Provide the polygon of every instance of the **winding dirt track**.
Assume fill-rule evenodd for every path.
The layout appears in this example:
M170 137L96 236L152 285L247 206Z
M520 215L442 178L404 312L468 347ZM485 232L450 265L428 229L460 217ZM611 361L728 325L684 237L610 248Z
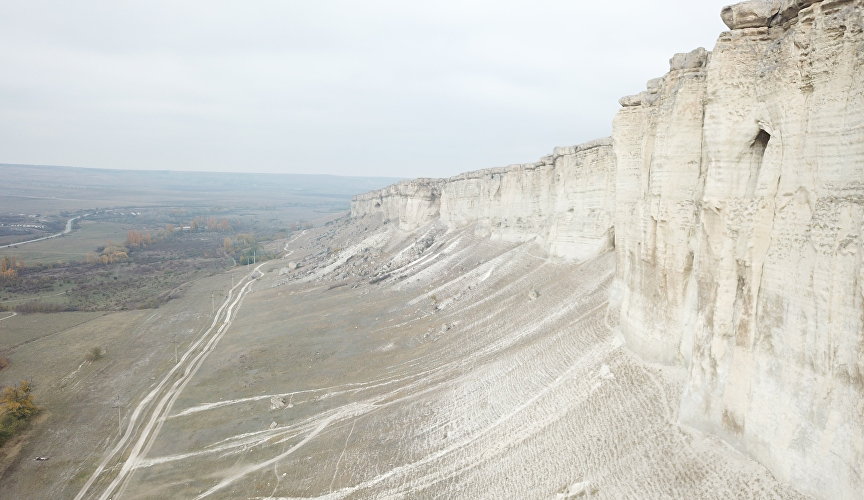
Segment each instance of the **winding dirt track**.
M0 245L0 249L12 247L26 244L45 240L54 238L70 233L72 230L72 224L74 221L87 216L91 214L84 214L84 215L73 217L67 220L65 229L61 232L51 235L30 240L14 243L4 245Z
M144 397L133 410L126 425L126 430L114 447L106 453L93 473L75 497L75 500L97 497L90 493L96 483L105 473L117 469L118 464L120 470L97 498L105 500L122 491L130 475L157 435L174 402L231 325L242 300L249 292L262 263L257 266L253 272L230 289L227 297L217 310L210 325L196 341L192 343L177 363L162 379L153 390Z

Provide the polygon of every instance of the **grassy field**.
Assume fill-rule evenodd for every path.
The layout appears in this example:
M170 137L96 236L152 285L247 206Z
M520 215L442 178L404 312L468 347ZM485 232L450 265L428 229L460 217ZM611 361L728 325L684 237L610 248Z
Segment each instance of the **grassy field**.
M65 494L52 494L47 489L55 480L78 487L88 472L79 470L81 458L97 454L108 438L117 439L118 415L125 422L129 417L129 408L149 390L154 379L169 369L173 362L175 348L183 352L194 335L209 322L210 292L231 284L230 273L197 280L182 299L172 301L155 310L104 312L73 312L21 315L0 322L0 355L9 359L9 365L0 372L0 385L10 385L22 380L32 380L34 401L43 411L24 431L20 440L12 440L0 449L0 497L5 499L13 484L22 486L28 493L12 495L8 498L72 498ZM94 346L105 350L102 359L88 362L87 354ZM34 462L33 456L49 456L48 462Z
M107 438L115 439L119 422L128 418L130 409L174 363L174 352L185 350L193 338L212 321L212 309L241 274L249 271L244 262L265 259L282 251L286 237L345 214L352 195L387 185L394 179L372 179L276 175L119 171L0 164L0 220L5 224L6 240L18 241L26 237L9 228L20 221L37 221L46 225L32 237L44 236L71 217L87 213L70 235L0 250L0 259L14 257L13 271L0 275L0 387L31 380L35 402L43 410L25 426L14 426L16 434L0 450L0 489L16 498L65 498L64 484L76 489L87 475L90 461L81 459L99 451ZM135 244L128 231L150 235L146 244ZM87 355L96 348L105 354L100 360ZM49 462L33 462L32 456L51 456ZM63 312L24 312L55 309Z
M0 259L8 258L22 264L12 277L0 276L0 318L17 309L20 315L0 322L0 351L78 324L82 318L92 319L111 310L152 309L184 295L194 281L235 268L251 260L264 258L281 249L279 242L299 230L319 224L345 213L353 194L386 185L395 179L345 178L322 176L125 171L0 164L0 173L6 181L0 186L0 215L8 226L32 221L46 225L40 230L33 230L32 238L60 231L69 217L89 214L76 222L71 233L52 239L0 249ZM153 235L153 244L133 248L126 239L130 230ZM107 262L98 261L113 244L121 257ZM48 314L23 314L28 311L53 309L79 311ZM209 220L225 221L225 227L215 230L206 226ZM28 238L27 234L4 237L13 240ZM196 221L205 227L195 230ZM169 235L167 226L177 229Z
M95 251L97 247L111 241L121 243L125 240L127 231L135 227L130 224L111 222L97 222L85 220L79 221L79 228L69 234L46 240L10 248L0 249L0 257L7 256L20 258L27 264L48 264L62 262L82 261L87 253Z
M0 279L0 309L24 311L25 307L47 313L53 308L60 310L114 310L152 308L181 295L184 283L268 256L268 252L278 252L279 246L272 243L288 237L294 232L339 213L306 206L244 206L240 207L210 206L162 206L143 208L102 208L76 223L74 232L64 236L0 250L0 258L9 257L23 263L14 279ZM128 240L130 232L148 236L149 243L139 246ZM110 248L117 248L119 258L105 262L99 261Z
M50 337L105 315L105 312L64 312L62 313L19 315L0 322L0 352L8 352L33 341ZM0 313L0 318L8 316L10 313Z

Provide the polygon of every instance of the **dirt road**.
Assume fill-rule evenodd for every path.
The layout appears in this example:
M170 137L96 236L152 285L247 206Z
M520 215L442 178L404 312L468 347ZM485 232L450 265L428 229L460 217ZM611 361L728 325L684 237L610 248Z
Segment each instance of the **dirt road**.
M91 214L83 214L85 215L77 216L73 217L67 220L65 229L61 232L51 235L26 241L3 245L0 245L0 249L12 247L45 240L58 237L70 233L72 230L72 225L74 221L90 215Z
M228 296L215 313L211 324L188 349L154 389L143 398L134 409L126 425L125 431L113 448L108 451L88 480L75 497L76 500L96 496L90 493L94 486L105 474L116 470L118 465L120 470L98 497L102 499L112 498L117 493L122 490L140 458L146 453L159 431L174 402L231 325L242 300L249 293L263 262L237 284L229 290ZM117 458L126 456L125 460Z

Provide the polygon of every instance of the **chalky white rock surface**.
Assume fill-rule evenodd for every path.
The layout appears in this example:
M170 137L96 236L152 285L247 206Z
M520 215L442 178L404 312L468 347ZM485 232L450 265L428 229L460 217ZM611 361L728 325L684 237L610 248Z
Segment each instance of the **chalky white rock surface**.
M603 139L578 146L557 148L554 153L535 163L475 171L444 179L421 179L400 183L378 191L357 196L352 203L352 216L357 217L370 214L380 214L408 232L436 219L452 229L473 225L477 233L499 241L516 242L535 240L556 256L585 260L611 248L612 238L611 228L614 199L614 164L610 140Z
M693 310L692 304L686 304L686 292L693 256L690 243L696 218L696 201L702 162L701 139L706 84L704 66L709 58L705 49L697 49L688 54L677 54L670 62L671 71L658 82L651 81L650 100L643 100L641 105L622 108L613 123L614 150L617 162L615 240L617 259L617 285L620 302L621 332L633 348L649 359L670 363L678 361L684 354L680 348L684 315Z
M615 121L614 138L618 172L615 222L621 331L631 347L646 358L685 365L691 371L682 401L681 421L720 436L768 465L778 476L817 497L854 499L864 488L864 317L861 240L864 205L864 46L861 1L798 2L795 9L780 2L747 2L724 10L724 19L736 30L722 35L704 70L681 74L674 66L661 87L621 110ZM773 10L751 24L756 7L770 5ZM791 18L768 22L767 18L780 14ZM730 10L737 22L727 21Z
M387 219L397 222L400 228L409 231L437 219L439 212L440 189L443 182L438 179L415 179L398 183L379 190L357 196L352 200L351 213L352 217L360 217L367 214L380 213Z
M830 498L853 498L864 490L864 281L862 277L862 232L864 224L864 24L862 1L823 1L801 10L791 25L729 32L721 36L708 65L703 148L706 176L693 243L696 322L684 328L694 333L689 381L682 403L682 421L715 432L771 467L777 475L809 493Z

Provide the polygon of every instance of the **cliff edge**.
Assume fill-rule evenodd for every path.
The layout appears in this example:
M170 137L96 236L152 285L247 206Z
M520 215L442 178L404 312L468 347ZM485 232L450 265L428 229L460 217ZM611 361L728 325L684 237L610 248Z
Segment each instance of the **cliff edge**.
M619 317L620 333L631 350L648 360L685 367L688 376L680 402L680 423L718 436L766 465L776 476L808 494L824 498L858 498L864 486L864 142L864 0L753 0L723 8L720 16L731 30L721 34L713 52L701 49L673 56L668 74L648 82L646 91L621 99L611 139L560 149L536 163L473 172L442 180L420 179L355 197L351 216L382 216L409 232L431 223L451 229L471 226L476 234L506 241L537 240L551 255L581 261L615 248L616 274L610 309Z

